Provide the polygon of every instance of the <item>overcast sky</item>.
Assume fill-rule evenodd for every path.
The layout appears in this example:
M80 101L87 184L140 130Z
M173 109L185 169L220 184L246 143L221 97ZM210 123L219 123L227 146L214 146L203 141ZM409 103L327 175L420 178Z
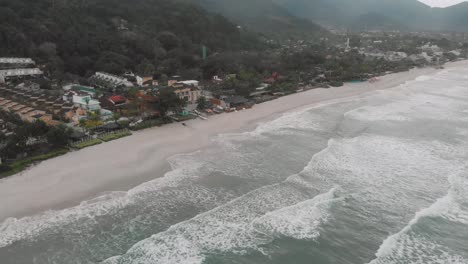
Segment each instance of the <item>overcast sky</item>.
M425 3L431 6L436 7L446 7L451 5L458 4L458 3L466 1L467 0L418 0Z

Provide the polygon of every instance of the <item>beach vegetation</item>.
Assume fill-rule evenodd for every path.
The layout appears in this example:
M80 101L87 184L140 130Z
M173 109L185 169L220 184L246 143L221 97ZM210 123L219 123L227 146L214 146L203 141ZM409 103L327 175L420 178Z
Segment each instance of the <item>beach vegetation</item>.
M206 108L208 104L206 97L202 96L197 100L197 107L199 110L203 110L206 109Z
M69 152L70 151L66 148L61 148L50 151L48 153L35 156L18 160L10 164L4 164L0 165L0 178L2 178L10 176L20 172L32 165L45 160L63 155Z
M186 105L187 103L186 101L182 99L173 92L172 89L168 88L160 91L159 98L160 99L159 106L162 116L166 116L168 112L181 112Z
M159 119L155 119L149 120L144 121L133 126L130 126L130 129L136 131L154 127L159 126L161 126L169 122L170 119L166 119L160 118Z
M132 135L132 133L128 130L124 129L126 130L114 132L101 135L98 138L103 141L106 142L108 142L114 140Z
M99 139L95 138L97 139L93 139L72 144L71 147L77 149L81 149L89 147L103 143L103 141Z

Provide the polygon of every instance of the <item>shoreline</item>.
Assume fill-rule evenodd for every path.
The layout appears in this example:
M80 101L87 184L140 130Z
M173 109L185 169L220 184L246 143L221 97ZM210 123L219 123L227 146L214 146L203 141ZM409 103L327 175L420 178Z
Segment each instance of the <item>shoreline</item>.
M213 116L206 120L192 120L187 122L187 128L177 123L135 132L132 136L70 153L59 157L44 161L18 174L0 180L0 221L13 217L18 218L35 214L47 210L57 210L78 205L83 201L91 199L103 193L114 191L126 191L150 180L164 176L171 169L167 159L174 155L193 152L209 146L212 137L219 134L252 130L261 122L266 122L291 111L339 99L362 95L369 92L392 88L423 75L433 74L442 70L430 68L423 68L382 76L377 83L346 83L341 87L315 89L282 97L262 104L255 105L253 109ZM450 67L451 63L445 66Z

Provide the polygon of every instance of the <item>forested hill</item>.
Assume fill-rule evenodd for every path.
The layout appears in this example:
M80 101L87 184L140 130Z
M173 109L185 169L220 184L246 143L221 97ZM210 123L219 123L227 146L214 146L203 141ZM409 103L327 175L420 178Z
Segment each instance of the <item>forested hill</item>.
M283 36L302 35L317 35L325 32L321 27L307 19L299 18L292 14L285 8L279 5L272 0L178 0L197 4L210 11L221 14L236 23L249 30L264 33Z
M142 73L160 72L170 74L196 70L201 62L201 46L206 45L210 53L228 50L234 50L255 48L262 44L255 36L242 31L222 16L208 13L200 8L189 4L166 0L0 0L0 56L23 56L35 58L38 62L46 64L49 72L58 75L66 72L84 75L99 71L119 73L128 69Z

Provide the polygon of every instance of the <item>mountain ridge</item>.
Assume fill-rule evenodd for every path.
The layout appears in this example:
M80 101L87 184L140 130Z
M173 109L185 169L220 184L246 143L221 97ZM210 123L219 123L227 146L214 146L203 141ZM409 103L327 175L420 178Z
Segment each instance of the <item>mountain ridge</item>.
M392 20L398 22L393 25L388 25L385 29L394 30L443 30L468 31L468 2L464 2L453 6L442 8L433 8L423 3L416 0L357 0L353 1L343 0L275 0L275 2L287 9L293 14L325 26L336 26L354 29L359 28L359 23L364 24L371 24L372 20L376 20L378 14L382 20ZM356 23L357 18L368 15L370 18L373 13L372 19L364 23L360 22Z
M311 21L303 18L298 17L282 6L270 0L239 0L235 1L225 0L179 0L199 5L208 11L220 14L226 17L235 23L250 30L262 33L277 33L281 34L296 33L310 33L315 34L319 32L326 32L323 28Z

